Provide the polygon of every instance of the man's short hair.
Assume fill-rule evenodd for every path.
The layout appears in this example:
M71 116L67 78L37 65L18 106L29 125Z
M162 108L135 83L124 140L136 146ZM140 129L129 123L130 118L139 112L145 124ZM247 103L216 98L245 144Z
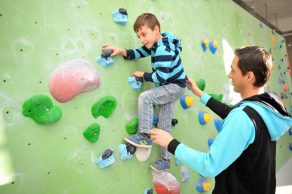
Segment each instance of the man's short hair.
M261 87L267 82L270 76L272 69L273 65L272 64L272 58L271 54L262 47L258 46L248 46L240 48L239 48L235 50L235 55L239 58L238 65L239 69L241 70L243 75L250 71L254 73L256 80L254 84L254 86Z
M144 13L140 15L136 20L133 26L134 31L137 33L140 28L145 25L150 28L152 29L150 30L154 30L155 26L157 25L159 28L160 31L160 24L158 20L155 15L154 15L150 13Z

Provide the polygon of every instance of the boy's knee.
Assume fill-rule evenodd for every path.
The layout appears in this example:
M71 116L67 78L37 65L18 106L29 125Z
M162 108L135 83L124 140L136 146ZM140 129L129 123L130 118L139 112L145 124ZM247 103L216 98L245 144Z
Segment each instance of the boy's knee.
M145 103L150 102L149 94L148 96L147 93L144 92L140 94L139 99L138 97L139 102L144 102Z

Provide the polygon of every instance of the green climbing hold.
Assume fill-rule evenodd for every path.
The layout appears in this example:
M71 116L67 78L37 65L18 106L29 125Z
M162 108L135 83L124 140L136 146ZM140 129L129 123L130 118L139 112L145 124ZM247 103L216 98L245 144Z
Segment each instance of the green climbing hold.
M222 102L223 96L222 94L209 94L209 95L218 101Z
M96 123L95 123L91 125L83 132L83 136L90 142L96 142L98 140L100 132L100 125Z
M117 101L116 101L115 97L111 96L106 96L102 98L99 101L93 105L91 109L91 112L94 118L97 118L98 116L102 116L106 118L108 118L114 111L117 105Z
M203 91L204 91L205 87L205 80L203 79L201 79L196 82L196 83L199 89Z
M53 123L57 121L61 118L62 114L62 112L60 108L54 105L53 105L52 101L48 96L44 95L35 95L24 102L23 107L23 112L22 112L24 116L32 118L34 121L40 124L49 124Z
M138 117L134 118L127 123L125 127L126 130L128 134L135 134L137 132L138 126L138 118L136 118Z

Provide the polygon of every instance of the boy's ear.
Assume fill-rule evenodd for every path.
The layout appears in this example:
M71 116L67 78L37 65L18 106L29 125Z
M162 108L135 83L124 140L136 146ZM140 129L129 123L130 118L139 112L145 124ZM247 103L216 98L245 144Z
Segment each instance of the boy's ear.
M154 28L155 33L156 32L160 32L160 29L158 25L157 24Z

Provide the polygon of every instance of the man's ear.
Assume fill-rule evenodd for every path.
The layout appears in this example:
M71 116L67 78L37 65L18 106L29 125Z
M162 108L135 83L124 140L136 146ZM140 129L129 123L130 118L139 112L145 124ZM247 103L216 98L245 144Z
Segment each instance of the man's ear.
M247 79L253 83L257 82L256 81L256 78L253 72L252 71L248 71L250 72L247 72Z

